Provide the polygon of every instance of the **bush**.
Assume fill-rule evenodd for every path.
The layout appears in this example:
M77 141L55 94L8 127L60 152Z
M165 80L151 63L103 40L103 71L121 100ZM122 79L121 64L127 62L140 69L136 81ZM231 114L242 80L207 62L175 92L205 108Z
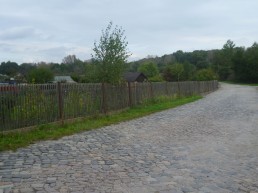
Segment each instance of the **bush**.
M159 74L155 76L148 79L149 81L154 82L164 82L164 81L163 77Z
M195 76L194 80L200 81L204 81L215 80L217 79L217 76L212 69L202 69L198 71L197 72Z

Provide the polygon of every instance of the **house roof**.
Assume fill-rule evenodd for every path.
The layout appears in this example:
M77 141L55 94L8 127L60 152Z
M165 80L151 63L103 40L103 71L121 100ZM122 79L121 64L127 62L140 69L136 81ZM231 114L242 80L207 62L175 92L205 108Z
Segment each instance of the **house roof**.
M147 78L143 73L139 72L128 72L124 74L124 77L127 82L133 82L137 81L137 79L141 76L145 78L143 79L147 79Z
M54 78L54 82L60 82L73 83L77 83L69 76L55 76Z

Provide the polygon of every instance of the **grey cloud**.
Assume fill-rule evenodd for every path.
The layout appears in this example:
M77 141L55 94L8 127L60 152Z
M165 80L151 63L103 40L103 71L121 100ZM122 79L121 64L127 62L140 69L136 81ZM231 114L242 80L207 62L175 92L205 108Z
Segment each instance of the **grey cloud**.
M82 59L86 59L90 58L91 49L95 40L98 40L101 34L101 30L106 27L109 21L113 21L116 24L123 27L129 43L129 48L133 54L133 59L143 57L149 55L161 55L171 53L179 49L187 51L195 49L202 49L221 48L227 39L232 39L238 46L250 46L254 41L258 41L258 30L256 29L258 24L258 14L256 9L258 6L258 1L254 0L245 1L239 0L172 0L162 0L158 1L140 0L78 0L74 1L66 0L47 0L43 1L23 0L1 0L1 6L2 10L0 14L0 42L15 46L15 48L11 48L5 45L5 56L10 55L10 60L18 61L29 56L33 56L50 61L61 61L65 54L75 54ZM0 56L0 61L4 59Z
M6 29L0 32L0 38L6 40L15 40L19 39L40 37L41 38L47 38L47 36L32 27L16 27L12 28Z

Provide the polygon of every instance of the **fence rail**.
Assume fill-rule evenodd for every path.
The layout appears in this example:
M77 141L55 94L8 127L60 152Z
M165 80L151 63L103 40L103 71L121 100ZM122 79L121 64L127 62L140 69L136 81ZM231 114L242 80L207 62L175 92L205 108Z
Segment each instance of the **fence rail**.
M119 110L140 104L146 100L156 97L163 96L173 96L177 95L186 96L214 91L218 88L218 81L203 81L205 82L190 81L186 82L173 82L151 83L133 83L116 86L105 84L68 84L64 83L52 84L26 85L4 85L0 86L0 131L4 131L31 126L69 119L89 116L101 113L106 113L112 111Z

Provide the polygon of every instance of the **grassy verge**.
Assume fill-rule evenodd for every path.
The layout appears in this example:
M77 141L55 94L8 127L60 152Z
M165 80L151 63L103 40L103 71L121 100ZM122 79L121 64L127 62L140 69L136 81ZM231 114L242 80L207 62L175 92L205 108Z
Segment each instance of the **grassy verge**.
M190 97L173 99L165 97L156 99L155 100L147 101L143 104L139 106L131 108L127 110L122 112L104 116L100 116L88 118L78 121L72 123L68 123L63 125L55 124L50 124L39 126L32 130L26 131L20 131L4 134L0 134L0 151L11 150L15 150L18 148L27 146L38 141L45 140L50 140L57 139L69 135L80 132L94 129L113 124L129 120L147 115L167 109L172 108L188 103L195 101L201 98L201 96L192 96Z
M224 83L233 84L247 86L258 86L258 83L243 83L239 82L227 81L221 81Z

